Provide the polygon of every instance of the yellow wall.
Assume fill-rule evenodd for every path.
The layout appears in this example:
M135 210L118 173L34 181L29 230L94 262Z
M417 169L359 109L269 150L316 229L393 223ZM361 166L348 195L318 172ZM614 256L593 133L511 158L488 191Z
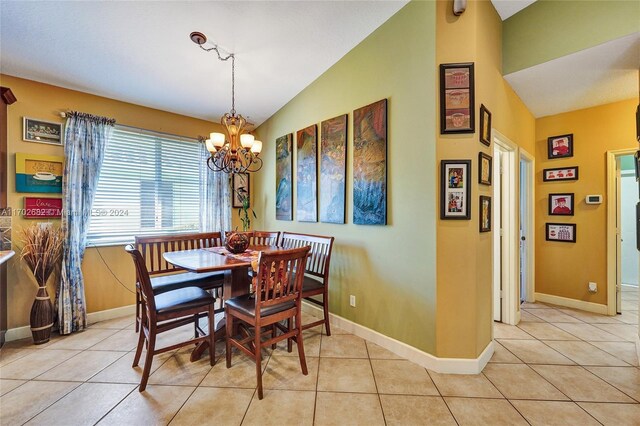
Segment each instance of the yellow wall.
M15 152L63 155L63 148L49 145L22 141L22 116L62 122L57 113L64 110L75 110L114 118L120 124L185 136L194 137L214 131L217 125L210 122L131 104L5 75L0 75L0 85L11 88L19 101L8 108L8 203L11 208L23 208L23 197L35 195L15 192ZM123 284L131 291L134 287L133 265L120 246L87 249L83 265L88 313L134 304L134 294L124 289L111 274L99 254ZM16 256L10 261L8 269L8 327L12 328L29 325L29 314L35 291L29 274ZM15 250L20 228L36 221L14 216L12 230ZM49 292L53 298L54 291L52 286ZM53 194L41 194L48 197Z
M541 118L536 121L536 292L601 304L607 304L607 247L606 236L608 195L606 191L606 151L611 150L636 148L635 131L635 114L637 99L628 100ZM551 136L573 133L574 143L574 156L570 158L547 160L547 138ZM545 241L545 222L577 223L577 240L576 244ZM548 216L548 193L575 192L574 217ZM542 182L542 172L543 168L553 168L567 166L579 166L579 180L562 182ZM584 199L587 194L600 194L605 196L601 205L586 205ZM597 282L599 290L596 294L587 292L588 281Z

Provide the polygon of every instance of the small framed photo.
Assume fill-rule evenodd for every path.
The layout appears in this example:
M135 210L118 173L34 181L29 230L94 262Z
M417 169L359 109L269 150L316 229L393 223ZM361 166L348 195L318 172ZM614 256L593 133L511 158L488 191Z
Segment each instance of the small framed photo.
M244 173L234 173L232 176L233 191L232 198L232 208L243 208L243 199L246 198L249 202L250 206L250 179L248 174Z
M440 101L441 121L440 134L457 133L474 133L475 129L474 73L474 63L440 64Z
M491 214L491 196L480 196L479 209L479 215L480 219L479 226L479 231L482 233L491 231L491 221L492 217Z
M548 159L564 158L573 157L573 134L568 134L566 135L554 136L548 138Z
M63 127L62 123L51 122L42 120L25 117L23 117L23 140L29 142L35 142L63 146Z
M486 185L492 185L492 157L486 153L480 152L478 159L479 166L478 173L478 183Z
M441 160L441 219L471 219L470 201L471 193L470 177L471 169L471 160Z
M481 103L480 112L480 142L486 145L486 146L490 146L491 142L491 112Z
M549 194L548 199L548 215L573 216L574 214L574 193L557 193L553 194Z
M565 242L576 243L576 224L547 223L546 224L546 241L552 241Z
M543 181L546 182L553 181L557 181L578 180L578 176L579 170L578 166L573 166L575 167L555 168L543 169Z

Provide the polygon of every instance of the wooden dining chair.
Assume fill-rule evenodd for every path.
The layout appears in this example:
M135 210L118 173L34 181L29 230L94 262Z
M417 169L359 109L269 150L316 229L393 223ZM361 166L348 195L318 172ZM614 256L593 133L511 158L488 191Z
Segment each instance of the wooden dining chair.
M249 245L260 245L277 246L279 240L280 232L262 231L249 231L241 232L239 231L235 232L233 233L240 233L246 235L249 239ZM231 232L230 230L225 233L225 241Z
M254 359L256 366L258 397L263 399L262 379L261 348L274 345L279 341L286 339L296 341L301 368L304 375L308 374L304 351L301 320L301 292L303 275L294 272L304 270L309 250L309 246L295 249L272 252L261 252L258 261L256 293L231 298L225 302L226 332L226 367L231 368L232 346L237 348ZM233 337L232 332L235 320L239 320L253 328L253 335ZM277 323L287 319L287 329L276 328ZM266 333L270 335L263 341L261 337ZM278 330L283 332L278 334Z
M151 368L154 355L206 341L209 343L210 359L210 365L215 365L215 344L214 331L215 299L210 293L199 287L185 287L161 293L156 295L153 291L150 278L142 254L132 245L128 245L124 248L132 257L136 270L136 274L143 303L142 315L138 342L133 362L132 367L138 366L143 347L146 346L146 353L139 391L143 392L146 387ZM160 333L192 323L199 332L194 338L187 341L177 343L163 348L156 348L156 336ZM208 333L199 328L198 321L203 314L208 316Z
M329 313L328 309L329 305L328 291L329 283L329 270L334 237L330 237L306 234L283 232L280 246L284 248L293 248L306 246L310 246L310 251L306 266L302 289L302 298L323 308L323 319L303 325L303 329L307 329L319 325L324 324L327 336L331 335L330 328ZM322 295L322 300L317 300L314 296Z

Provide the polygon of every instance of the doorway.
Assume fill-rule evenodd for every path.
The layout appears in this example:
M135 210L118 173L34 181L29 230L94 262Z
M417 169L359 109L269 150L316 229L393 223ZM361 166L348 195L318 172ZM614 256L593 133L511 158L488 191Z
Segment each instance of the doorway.
M520 214L519 229L519 261L520 268L519 279L519 299L520 303L535 301L534 295L535 291L534 287L535 279L534 244L535 234L534 230L535 224L534 212L535 194L534 188L535 170L534 157L524 150L520 148L520 197L519 210Z

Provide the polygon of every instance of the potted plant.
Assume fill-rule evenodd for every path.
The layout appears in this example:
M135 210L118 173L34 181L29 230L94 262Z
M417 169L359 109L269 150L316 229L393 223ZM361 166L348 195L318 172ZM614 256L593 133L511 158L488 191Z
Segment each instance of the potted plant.
M59 228L55 228L50 224L35 224L22 229L22 240L23 246L21 254L21 258L25 263L34 276L38 289L36 296L31 309L30 322L33 339L35 344L42 344L49 341L54 320L53 307L46 288L46 284L54 270L60 266L63 242L63 231Z

